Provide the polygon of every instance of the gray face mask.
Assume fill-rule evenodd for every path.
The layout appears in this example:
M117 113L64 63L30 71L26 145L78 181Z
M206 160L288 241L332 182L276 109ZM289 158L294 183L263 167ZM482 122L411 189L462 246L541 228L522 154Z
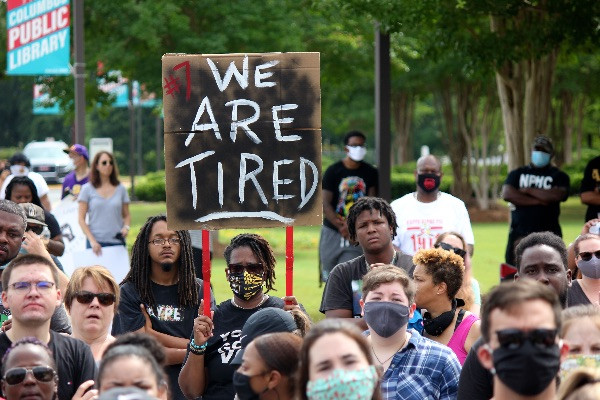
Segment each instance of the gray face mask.
M586 261L584 260L580 260L577 262L577 266L583 275L589 278L594 279L600 279L600 259L593 256L590 260Z
M378 335L382 337L387 338L395 334L400 329L408 324L410 308L402 304L391 302L371 301L364 304L364 317L367 324Z

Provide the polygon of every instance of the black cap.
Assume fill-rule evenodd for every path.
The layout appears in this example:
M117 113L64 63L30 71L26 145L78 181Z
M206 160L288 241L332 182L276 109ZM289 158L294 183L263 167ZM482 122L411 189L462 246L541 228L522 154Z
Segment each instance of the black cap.
M533 146L534 148L538 147L539 148L545 152L549 154L553 154L554 152L553 144L550 138L549 138L545 136L538 136L534 139Z
M288 312L280 308L268 307L259 310L250 316L243 326L241 334L241 348L236 355L230 364L236 366L242 365L242 359L246 346L257 337L268 333L287 332L292 332L298 329L293 316Z
M10 165L15 165L20 163L24 163L26 167L30 167L31 166L28 158L22 153L15 153L9 160Z

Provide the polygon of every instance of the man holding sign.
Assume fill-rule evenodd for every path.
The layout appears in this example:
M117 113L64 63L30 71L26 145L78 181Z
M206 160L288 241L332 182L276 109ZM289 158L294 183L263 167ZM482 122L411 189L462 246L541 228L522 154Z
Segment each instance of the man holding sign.
M189 233L185 231L175 231L167 229L167 219L163 214L148 219L138 235L132 249L131 268L121 287L121 297L118 310L113 323L113 335L129 332L144 332L153 336L166 348L167 364L166 370L169 377L169 386L173 399L185 399L179 387L177 380L186 352L188 342L203 294L202 280L196 279ZM212 297L212 308L214 308L214 301Z

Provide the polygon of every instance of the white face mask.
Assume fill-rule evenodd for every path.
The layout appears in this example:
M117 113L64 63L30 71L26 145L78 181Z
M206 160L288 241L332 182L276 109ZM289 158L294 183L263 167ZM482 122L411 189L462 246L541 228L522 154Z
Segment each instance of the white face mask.
M348 156L354 161L358 162L363 160L365 156L367 151L365 146L348 146L347 144L346 148L348 151Z
M17 165L11 165L10 168L11 174L15 176L27 176L29 172L29 168L25 167L27 166Z

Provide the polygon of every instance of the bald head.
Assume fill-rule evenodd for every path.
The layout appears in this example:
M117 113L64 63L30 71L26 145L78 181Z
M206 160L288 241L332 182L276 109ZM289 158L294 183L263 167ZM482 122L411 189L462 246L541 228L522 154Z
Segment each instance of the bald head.
M425 156L420 157L417 161L416 168L418 174L429 173L434 173L439 174L441 171L441 163L439 159L435 156L430 154Z

